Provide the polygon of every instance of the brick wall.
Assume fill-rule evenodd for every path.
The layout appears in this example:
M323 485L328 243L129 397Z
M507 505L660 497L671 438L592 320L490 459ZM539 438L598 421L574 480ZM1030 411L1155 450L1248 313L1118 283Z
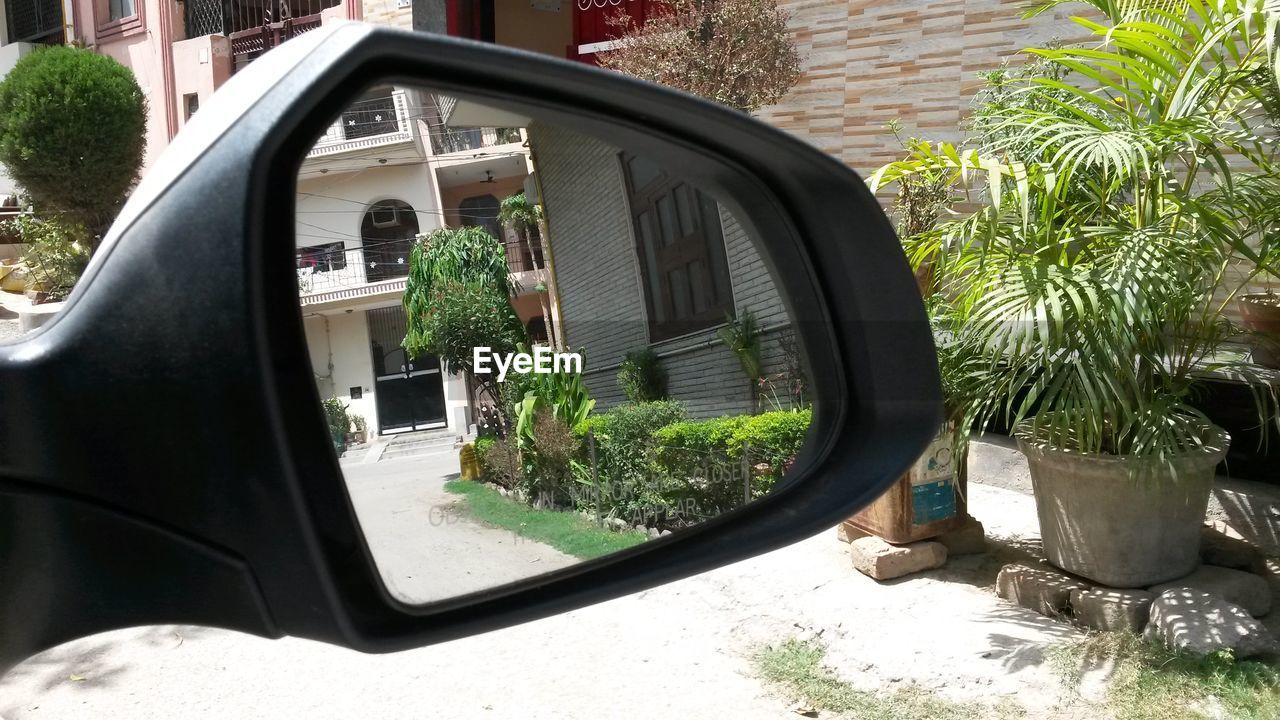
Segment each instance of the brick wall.
M641 281L617 148L560 127L534 124L529 130L542 187L555 266L566 342L573 349L585 348L587 385L601 410L626 399L616 381L617 367L627 352L649 345ZM669 373L669 396L685 403L693 417L706 417L749 411L751 392L735 358L712 329L651 345ZM721 213L736 311L752 311L762 327L771 329L765 335L763 351L766 373L780 373L784 364L781 341L787 332L787 315L769 275L746 232L733 218Z

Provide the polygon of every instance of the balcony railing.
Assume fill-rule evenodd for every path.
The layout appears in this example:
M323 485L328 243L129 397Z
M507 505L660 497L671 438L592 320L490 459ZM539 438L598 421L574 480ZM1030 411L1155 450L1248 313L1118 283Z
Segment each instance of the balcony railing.
M367 248L343 248L340 243L297 249L297 270L300 294L307 295L355 288L367 284L407 276L409 271L409 249L413 240L366 240Z
M508 268L510 273L519 273L532 271L544 267L540 242L535 236L533 251L531 252L527 243L522 240L504 242Z
M340 4L341 0L187 0L185 4L184 21L187 38L193 38L213 34L226 35L231 41L234 72L263 53L291 38L320 26L322 11Z
M350 104L338 119L328 127L308 155L308 159L390 144L412 141L413 137L407 98L403 90L396 90L383 97L367 98Z
M523 138L518 128L453 128L445 127L440 132L433 134L432 140L433 152L437 154L444 154L464 152L471 152L505 144L522 142Z

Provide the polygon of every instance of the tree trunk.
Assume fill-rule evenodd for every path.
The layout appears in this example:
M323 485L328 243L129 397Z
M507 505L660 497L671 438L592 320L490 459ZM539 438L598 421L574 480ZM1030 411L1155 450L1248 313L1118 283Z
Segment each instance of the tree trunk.
M538 292L541 309L548 340L555 349L560 347L553 330L547 295L548 291L544 286L543 290ZM530 262L536 272L541 271L545 263L539 264L530 233L527 225L521 232L530 256Z

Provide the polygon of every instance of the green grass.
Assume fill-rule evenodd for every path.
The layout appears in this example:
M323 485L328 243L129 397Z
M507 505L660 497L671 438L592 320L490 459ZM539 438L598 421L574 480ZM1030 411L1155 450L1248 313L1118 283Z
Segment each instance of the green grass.
M756 663L762 677L780 688L788 697L816 710L840 714L860 720L971 720L979 718L1019 718L1024 714L1021 708L1007 703L994 707L978 703L958 703L941 698L918 686L912 685L889 691L875 693L857 689L840 679L823 664L825 649L818 644L791 639L779 645L766 648L757 655Z
M1235 720L1275 720L1280 717L1280 668L1259 662L1234 660L1228 651L1202 657L1174 652L1126 633L1100 633L1071 644L1055 647L1049 656L1054 667L1067 683L1076 685L1085 669L1110 665L1112 670L1105 701L1116 720L1186 720L1219 717Z
M493 488L485 484L467 480L451 480L444 485L447 491L463 496L467 511L481 523L512 531L520 536L549 545L562 552L585 560L616 552L645 542L649 537L639 531L617 532L602 528L575 512L535 509L523 503L501 495Z

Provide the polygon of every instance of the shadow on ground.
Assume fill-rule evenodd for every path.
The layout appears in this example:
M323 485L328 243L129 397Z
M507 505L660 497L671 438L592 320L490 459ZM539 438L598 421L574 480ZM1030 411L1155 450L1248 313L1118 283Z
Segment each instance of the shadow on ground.
M48 692L65 683L87 688L110 687L118 683L134 668L128 663L115 660L113 650L122 645L142 645L158 649L176 649L185 643L217 629L207 627L166 625L140 628L131 633L112 633L107 637L86 644L83 640L73 641L38 654L18 665L0 678L0 692L7 685L16 685L21 681L34 680L42 690ZM0 717L12 710L6 707Z

